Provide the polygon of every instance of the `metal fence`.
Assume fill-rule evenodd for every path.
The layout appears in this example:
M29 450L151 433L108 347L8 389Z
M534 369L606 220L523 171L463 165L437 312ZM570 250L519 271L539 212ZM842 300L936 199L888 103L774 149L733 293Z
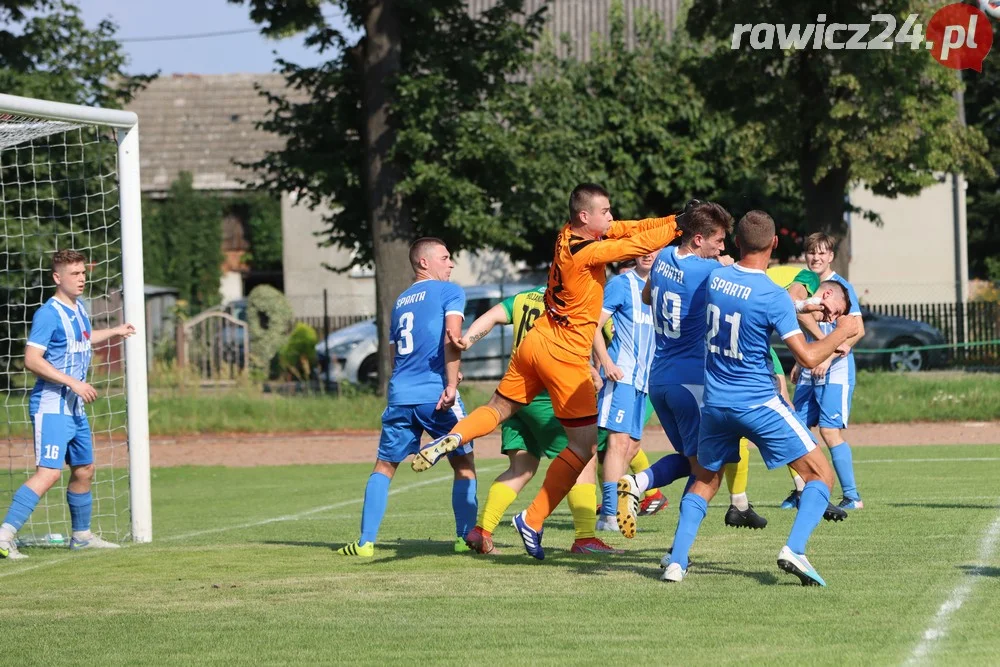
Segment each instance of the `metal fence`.
M295 319L295 323L303 323L309 325L317 332L318 336L323 337L325 333L333 332L359 322L371 319L371 315L332 315L327 317L321 316L299 317Z
M874 314L901 317L924 322L938 329L943 335L945 343L949 347L946 351L946 363L959 366L1000 366L1000 304L991 302L968 302L964 303L890 304L876 304L868 307Z

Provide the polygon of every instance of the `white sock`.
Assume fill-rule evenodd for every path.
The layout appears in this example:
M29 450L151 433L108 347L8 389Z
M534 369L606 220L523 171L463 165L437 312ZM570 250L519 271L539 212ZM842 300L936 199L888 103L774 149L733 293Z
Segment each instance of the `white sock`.
M17 530L13 526L8 523L3 523L0 527L0 539L8 540L12 540L16 536Z
M84 540L89 539L93 536L89 529L82 531L73 531L72 537L80 540Z
M796 491L801 493L804 489L805 483L802 477L797 474L793 479Z
M650 487L653 481L646 471L641 471L634 476L640 493L645 493Z
M747 510L749 506L747 494L745 492L738 494L731 494L731 504L735 506L738 510L743 511Z

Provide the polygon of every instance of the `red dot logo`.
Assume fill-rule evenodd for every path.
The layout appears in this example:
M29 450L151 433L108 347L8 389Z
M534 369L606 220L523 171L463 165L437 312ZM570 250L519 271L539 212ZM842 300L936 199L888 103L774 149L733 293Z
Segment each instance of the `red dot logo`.
M988 17L976 7L960 3L955 3L943 7L934 14L927 26L926 43L933 56L940 64L956 70L973 69L980 73L982 69L982 63L992 47L993 31Z

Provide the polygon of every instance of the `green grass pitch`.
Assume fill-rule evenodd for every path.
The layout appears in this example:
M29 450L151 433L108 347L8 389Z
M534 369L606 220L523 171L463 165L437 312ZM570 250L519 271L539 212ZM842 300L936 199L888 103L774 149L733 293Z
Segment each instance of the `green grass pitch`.
M434 664L903 664L916 655L929 664L995 664L1000 657L995 601L1000 590L1000 491L996 486L1000 452L996 447L856 447L856 470L866 507L841 524L822 524L809 543L811 561L830 584L827 589L803 588L774 564L795 514L776 508L791 486L786 471L766 472L755 452L748 493L770 523L763 532L739 531L723 527L724 498L713 503L694 548L688 578L679 586L661 583L658 561L673 537L680 488L667 490L671 507L654 517L640 519L640 534L632 541L611 533L606 540L628 551L622 556L578 556L568 553L573 527L564 504L551 519L545 531L546 561L527 558L506 520L495 534L501 556L454 555L449 470L442 466L420 476L400 468L374 560L340 558L332 549L356 538L368 465L313 466L238 469L184 468L153 470L155 543L109 552L69 552L62 549L27 549L28 561L0 561L4 658L20 664L280 664L285 663ZM480 462L480 501L505 461L485 460ZM523 509L538 486L536 480L511 509Z

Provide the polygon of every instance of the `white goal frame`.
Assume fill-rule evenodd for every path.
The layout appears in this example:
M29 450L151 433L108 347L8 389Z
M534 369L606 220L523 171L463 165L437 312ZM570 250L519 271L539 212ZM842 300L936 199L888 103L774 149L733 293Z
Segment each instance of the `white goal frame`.
M123 306L125 320L135 326L136 334L123 341L126 370L125 385L126 394L130 492L131 535L134 542L147 543L152 541L152 510L151 506L147 374L145 342L146 338L138 118L134 112L98 108L0 94L0 112L48 120L94 124L114 128L117 144L120 217L122 252Z

